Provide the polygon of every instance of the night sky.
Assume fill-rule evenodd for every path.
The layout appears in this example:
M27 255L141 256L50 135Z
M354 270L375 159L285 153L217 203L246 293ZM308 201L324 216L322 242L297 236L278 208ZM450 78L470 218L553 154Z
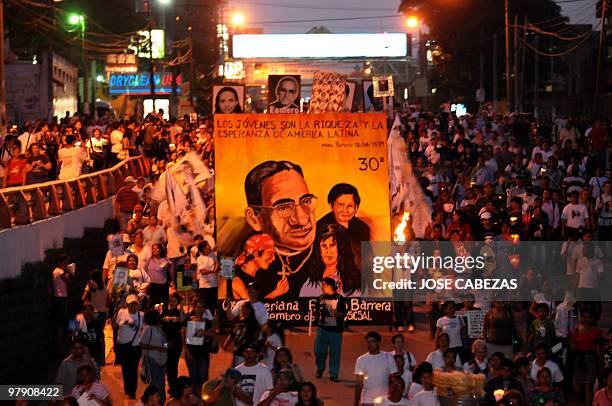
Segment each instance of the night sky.
M247 17L247 27L263 27L265 33L303 33L315 26L325 26L333 32L399 32L406 31L402 16L397 14L398 0L247 0L229 0L229 9L239 10ZM595 0L558 0L563 10L564 14L569 16L572 23L589 24L596 24L595 11ZM285 22L296 20L310 20L326 18L341 18L364 17L368 16L395 16L388 18L339 21Z

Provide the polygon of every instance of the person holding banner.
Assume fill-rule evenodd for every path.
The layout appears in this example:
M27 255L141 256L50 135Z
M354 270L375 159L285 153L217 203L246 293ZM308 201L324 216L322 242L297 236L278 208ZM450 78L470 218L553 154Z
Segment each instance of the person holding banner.
M345 298L338 291L338 286L333 278L325 277L321 285L323 293L317 300L316 314L318 315L318 327L314 345L317 366L316 377L321 378L324 371L327 357L329 352L329 362L330 380L334 382L339 382L340 360L342 349L342 333L344 329L344 318L348 310Z

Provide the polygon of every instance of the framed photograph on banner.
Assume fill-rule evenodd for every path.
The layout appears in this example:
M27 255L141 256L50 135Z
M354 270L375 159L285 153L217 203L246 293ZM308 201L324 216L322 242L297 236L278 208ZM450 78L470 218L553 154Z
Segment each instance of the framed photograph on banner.
M226 114L243 113L245 104L245 85L227 84L220 84L216 85L213 85L213 114Z
M394 96L393 78L390 74L386 76L375 76L372 78L373 84L373 91L374 97L385 97Z
M348 113L352 112L355 99L355 95L357 86L357 83L353 81L346 81L345 86L345 95L343 112Z
M383 97L374 97L374 84L372 80L367 80L362 82L362 87L363 107L365 113L380 112L384 112L384 106ZM389 96L387 100L387 105L388 109L392 109L393 105L393 97Z
M268 112L274 114L300 113L301 89L301 75L268 75Z
M126 267L121 267L119 266L115 268L113 275L113 287L116 288L122 288L126 286L127 286L127 284L129 273L129 269Z

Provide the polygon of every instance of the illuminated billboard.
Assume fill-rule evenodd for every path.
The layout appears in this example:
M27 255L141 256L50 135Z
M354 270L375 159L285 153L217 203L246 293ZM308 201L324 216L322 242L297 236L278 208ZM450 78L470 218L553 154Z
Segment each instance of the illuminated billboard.
M262 58L377 58L406 57L408 48L408 42L406 33L382 33L380 34L241 34L232 36L233 57L249 59Z
M111 74L109 80L109 93L114 96L125 94L128 95L151 95L150 73L146 72L139 72L135 74ZM155 88L155 93L159 95L164 94L171 94L173 85L173 74L169 72L158 72L154 74ZM176 79L177 93L180 94L181 92L180 86L182 82L182 78L179 74Z
M136 52L139 58L147 58L151 57L154 59L163 59L165 56L165 35L164 30L160 29L150 29L151 36L151 40L149 40L149 31L138 31L138 37L133 45L128 46L128 48Z

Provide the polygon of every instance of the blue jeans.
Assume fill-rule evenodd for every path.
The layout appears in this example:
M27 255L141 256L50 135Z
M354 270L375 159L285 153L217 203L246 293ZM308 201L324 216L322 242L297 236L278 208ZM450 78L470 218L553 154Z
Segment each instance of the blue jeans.
M161 401L160 405L163 406L164 405L166 393L165 388L165 366L158 365L156 361L149 357L145 356L144 360L149 368L151 376L151 383L149 384L156 386L160 391L160 397Z
M208 353L204 353L206 354L194 355L192 353L192 357L188 358L186 356L186 361L188 368L190 377L193 381L194 387L200 389L203 383L207 381L209 376L210 354Z
M339 373L342 347L342 333L329 331L318 327L315 339L314 348L316 359L317 371L324 371L326 366L326 360L329 352L329 368L330 376L339 377Z

